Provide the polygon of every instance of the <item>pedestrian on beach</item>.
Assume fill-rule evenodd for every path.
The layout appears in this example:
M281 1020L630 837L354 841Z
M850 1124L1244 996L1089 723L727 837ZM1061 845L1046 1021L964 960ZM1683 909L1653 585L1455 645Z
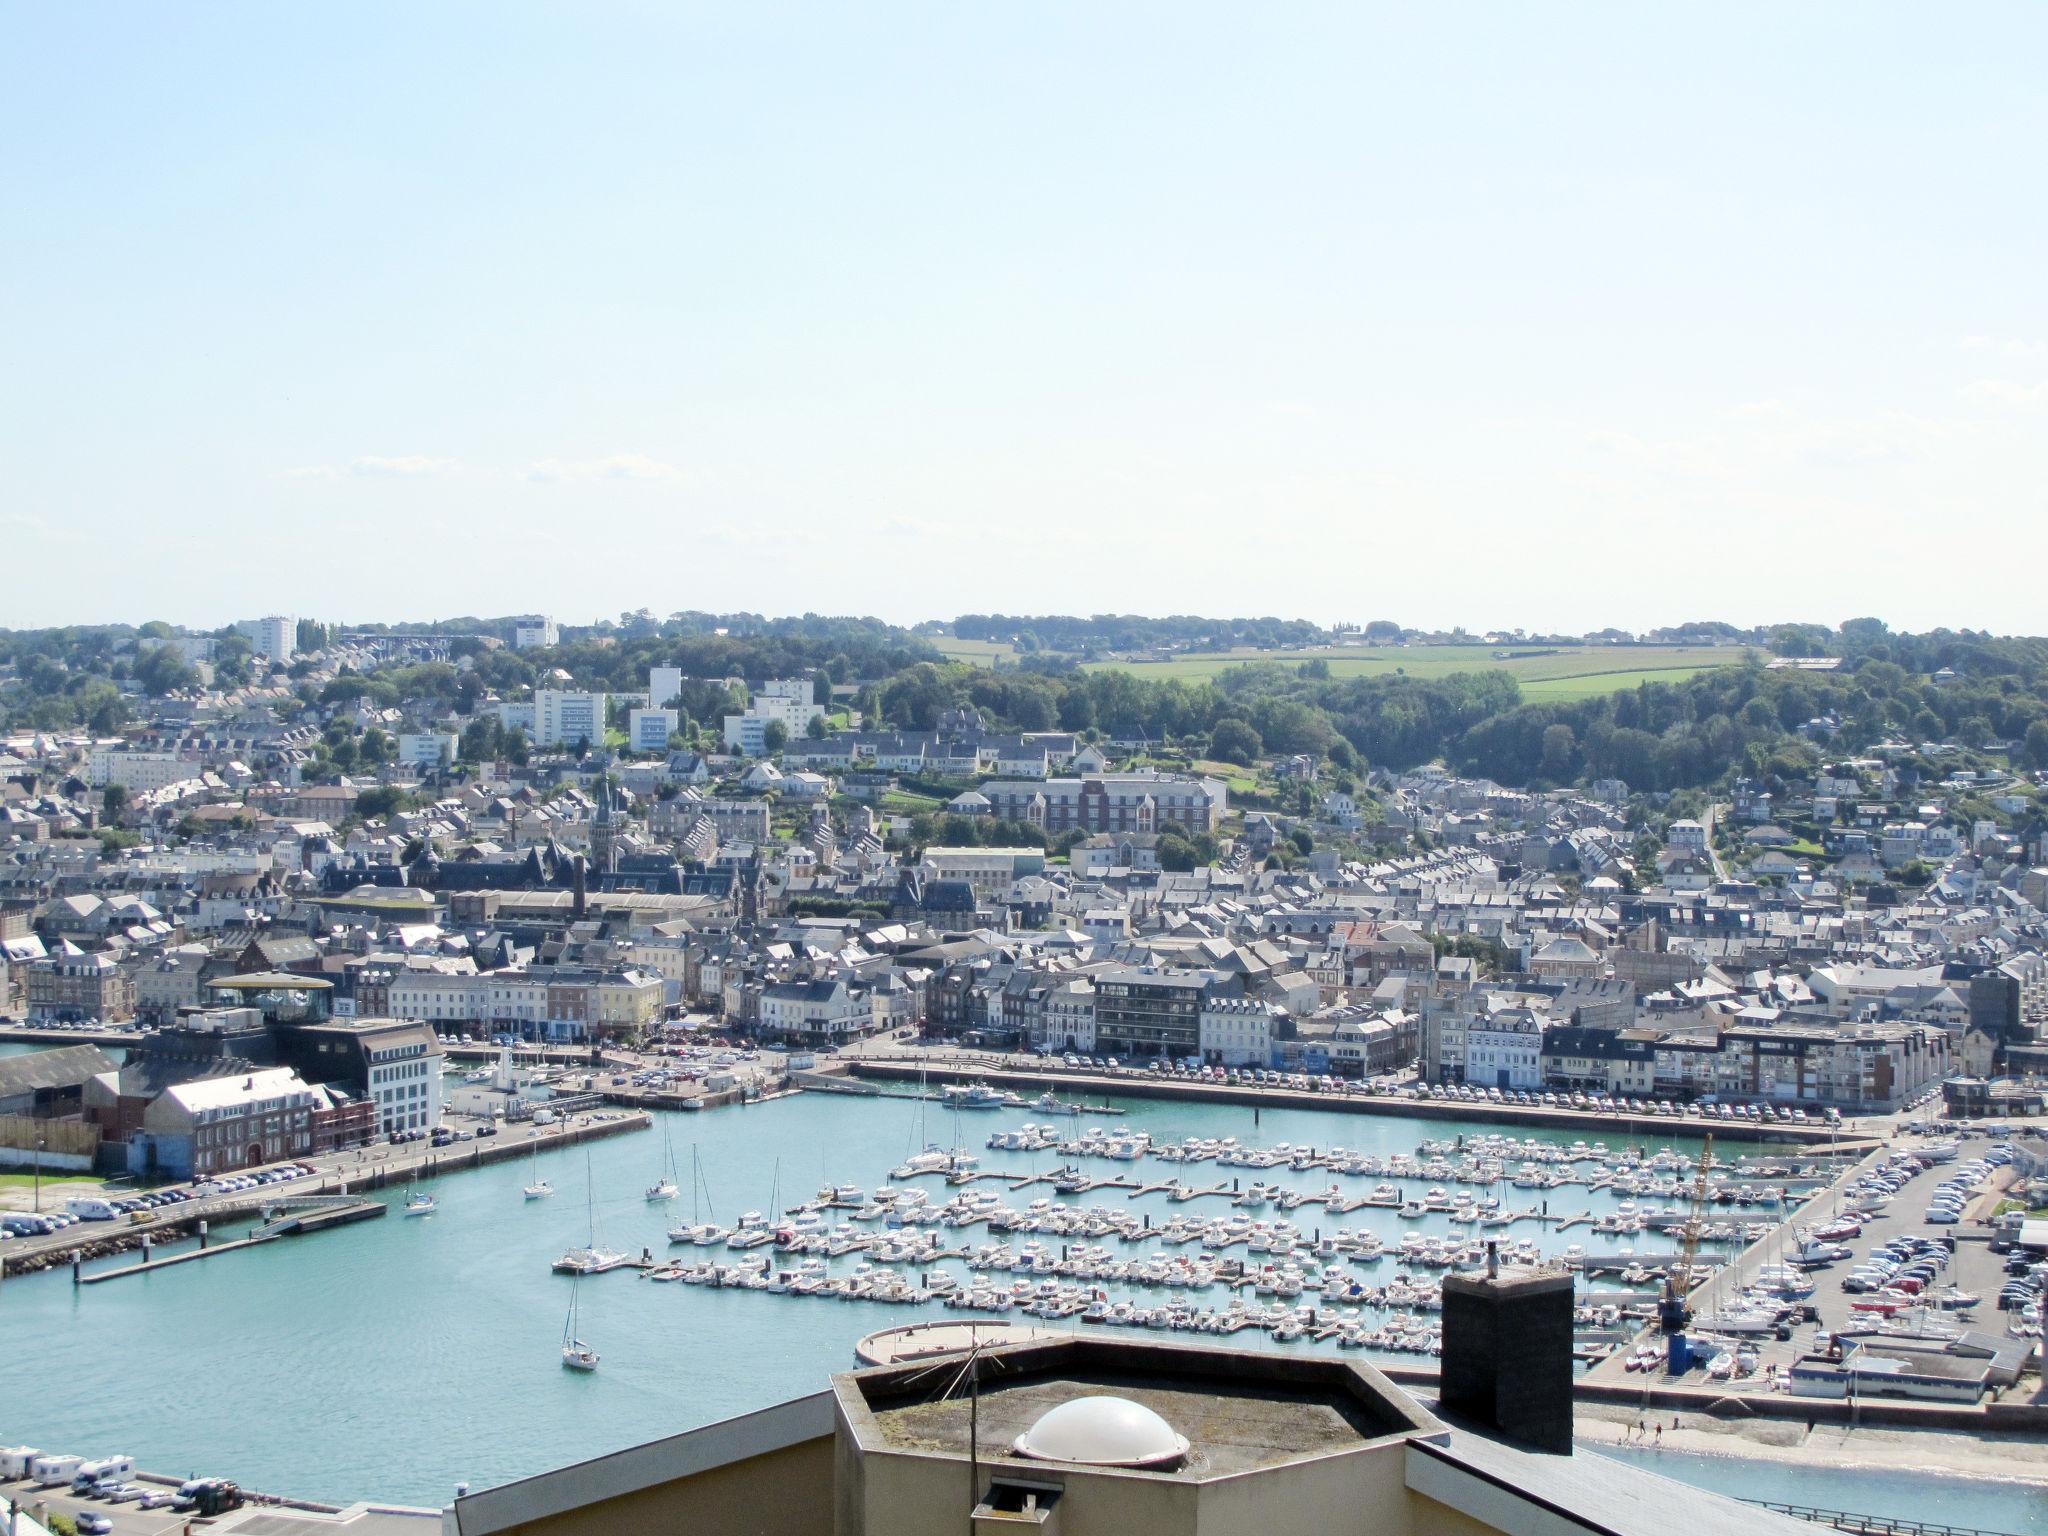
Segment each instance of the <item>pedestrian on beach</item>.
M1661 1438L1664 1426L1660 1423L1655 1426L1655 1440L1657 1445L1661 1447Z

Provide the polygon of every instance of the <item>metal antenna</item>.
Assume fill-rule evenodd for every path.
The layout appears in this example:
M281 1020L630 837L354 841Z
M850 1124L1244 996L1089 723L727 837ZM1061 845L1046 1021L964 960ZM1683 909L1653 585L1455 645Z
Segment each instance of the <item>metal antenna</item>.
M970 1397L970 1477L969 1500L969 1529L971 1534L973 1511L978 1503L978 1445L979 1363L981 1344L978 1335L970 1351L967 1365Z

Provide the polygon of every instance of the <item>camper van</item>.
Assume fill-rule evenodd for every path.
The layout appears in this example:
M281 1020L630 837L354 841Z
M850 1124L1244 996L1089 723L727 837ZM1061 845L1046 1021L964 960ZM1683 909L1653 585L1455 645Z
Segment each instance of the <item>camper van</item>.
M110 1201L96 1197L80 1197L67 1200L66 1207L70 1213L85 1221L105 1221L115 1219L119 1213Z
M84 1459L75 1455L53 1454L39 1455L31 1465L30 1476L39 1484L46 1487L68 1486Z
M31 1475L31 1467L42 1453L36 1448L25 1446L0 1447L0 1481L15 1481L25 1479Z
M133 1477L136 1465L132 1456L113 1456L84 1462L75 1472L72 1481L75 1489L103 1483L113 1484L126 1481Z

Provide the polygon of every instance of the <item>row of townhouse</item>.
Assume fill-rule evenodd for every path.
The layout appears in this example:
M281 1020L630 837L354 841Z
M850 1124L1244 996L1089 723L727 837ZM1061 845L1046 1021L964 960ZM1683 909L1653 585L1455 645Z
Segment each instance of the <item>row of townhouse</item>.
M1097 771L1106 765L1099 748L1078 744L1072 734L1051 732L1004 736L978 732L905 732L842 732L817 740L793 738L782 754L785 763L817 769L871 769L879 772L928 774L941 777L963 778L991 774L1009 778L1046 779L1057 769L1070 766Z
M406 970L390 978L387 1007L396 1016L439 1024L475 1025L528 1038L577 1041L605 1035L632 1034L660 1019L668 990L661 975L630 968L611 970L566 966L533 966L468 973Z
M1862 1022L1831 1027L1802 1025L1708 1027L1669 1032L1653 1027L1610 1029L1567 1023L1540 1008L1522 1005L1467 1007L1445 1000L1425 1004L1423 1072L1429 1080L1513 1091L1584 1091L1690 1100L1710 1097L1860 1109L1894 1108L1950 1072L1955 1040L1949 1030L1934 1022Z
M1034 780L992 780L979 787L997 818L1021 821L1052 834L1077 829L1092 833L1153 832L1171 824L1196 832L1216 832L1228 808L1227 788L1220 780L1143 772Z

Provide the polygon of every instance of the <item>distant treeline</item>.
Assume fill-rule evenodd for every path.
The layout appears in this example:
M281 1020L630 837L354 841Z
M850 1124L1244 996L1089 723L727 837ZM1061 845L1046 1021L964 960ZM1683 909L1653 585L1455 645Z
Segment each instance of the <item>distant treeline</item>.
M1302 753L1399 769L1434 760L1511 784L1558 784L1612 777L1649 791L1707 785L1735 771L1789 770L1886 739L2013 745L2019 765L2048 768L2048 639L1958 631L1895 633L1873 618L1829 626L1788 624L1752 632L1763 642L1739 664L1566 703L1527 703L1513 677L1497 667L1440 677L1334 677L1325 662L1249 661L1202 682L1075 667L1071 657L1042 656L1000 671L943 660L925 635L865 618L678 613L658 622L645 614L574 631L556 648L516 651L458 639L452 648L470 664L433 663L298 685L310 702L332 704L363 698L388 706L431 697L467 710L488 691L517 693L563 671L579 686L638 693L655 665L684 670L683 709L702 723L742 702L725 678L809 677L821 701L845 684L870 726L933 729L947 711L971 705L999 729L1088 731L1111 740L1173 744L1242 763L1263 755ZM0 632L0 720L17 728L117 730L135 717L125 688L158 695L191 686L192 672L164 645L170 627L154 624ZM1009 638L1025 623L1048 645L1090 643L1115 648L1210 639L1219 645L1312 644L1323 632L1301 621L969 616L952 627L969 638ZM1837 670L1767 669L1769 655L1840 657ZM233 672L249 668L247 643L225 631L221 649ZM510 620L448 620L452 631L475 635ZM1662 633L1707 637L1704 623Z

